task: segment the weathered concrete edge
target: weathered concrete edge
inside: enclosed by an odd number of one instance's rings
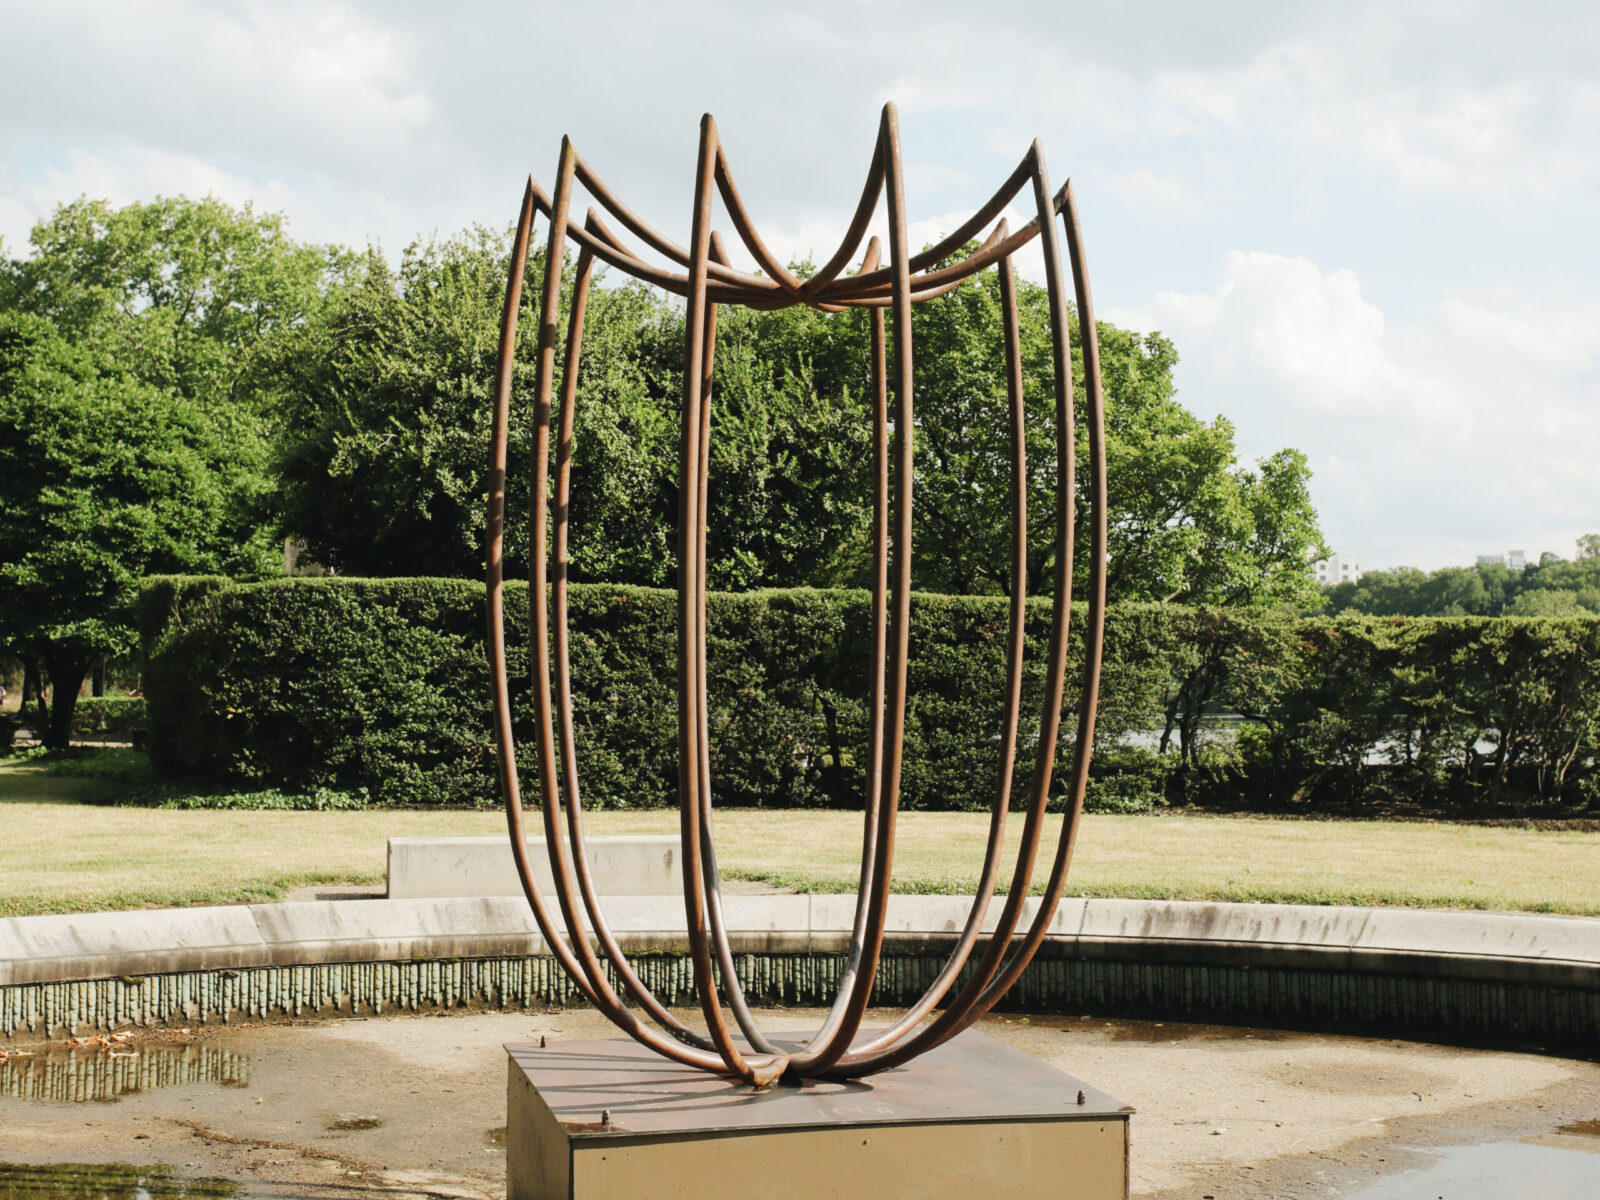
[[[1068,898],[1056,909],[1044,954],[1051,957],[1284,968],[1527,984],[1600,991],[1600,919],[1452,911]],[[471,897],[424,900],[355,900],[156,910],[0,919],[0,986],[270,966],[538,955],[548,952],[521,897]],[[848,942],[854,896],[745,895],[725,897],[726,915],[740,953],[840,953]],[[890,953],[912,953],[941,948],[955,937],[969,913],[970,897],[896,896],[890,906]],[[683,951],[682,901],[671,896],[623,896],[606,901],[607,916],[627,952]],[[991,928],[1001,905],[997,899],[985,924]],[[1028,901],[1025,922],[1037,911],[1037,899]]]

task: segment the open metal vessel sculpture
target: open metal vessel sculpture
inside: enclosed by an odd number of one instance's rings
[[[564,138],[552,196],[529,178],[516,229],[504,307],[494,401],[488,513],[488,631],[499,768],[516,866],[542,935],[584,996],[627,1034],[672,1060],[760,1086],[785,1078],[855,1078],[897,1066],[953,1037],[993,1008],[1020,977],[1046,937],[1070,864],[1087,780],[1103,646],[1106,534],[1106,473],[1098,345],[1071,183],[1052,192],[1038,141],[988,202],[938,244],[913,254],[908,246],[896,109],[886,105],[861,200],[837,252],[810,278],[799,279],[768,251],[741,201],[711,115],[702,118],[689,245],[684,248],[658,232],[618,200]],[[861,307],[870,310],[875,460],[868,763],[860,881],[851,940],[836,1002],[816,1034],[794,1053],[777,1048],[753,1020],[742,991],[723,916],[713,839],[706,678],[706,510],[712,367],[719,304],[771,310],[802,303],[830,313]],[[588,869],[578,781],[568,654],[568,521],[575,397],[588,293],[596,260],[687,299],[677,535],[677,666],[679,783],[687,936],[706,1032],[686,1027],[643,985],[607,924]],[[906,712],[912,553],[913,304],[944,294],[991,265],[999,272],[1009,416],[1011,580],[1003,723],[985,858],[974,901],[948,961],[918,1002],[886,1029],[861,1030],[885,940]],[[960,978],[979,944],[999,873],[1016,753],[1023,678],[1027,513],[1022,367],[1012,254],[1037,237],[1043,252],[1054,366],[1057,536],[1048,658],[1022,838],[1002,910],[967,978]],[[506,672],[502,585],[506,462],[515,337],[534,213],[549,220],[537,343],[531,502],[531,664],[543,825],[562,928],[557,927],[528,860]],[[1082,686],[1066,811],[1043,899],[1025,930],[1020,929],[1044,827],[1064,698],[1075,520],[1074,402],[1060,234],[1071,263],[1086,390],[1091,546]],[[555,433],[553,547],[547,545],[553,382],[565,251],[570,239],[578,248]],[[580,225],[570,214],[575,183],[635,237],[687,273],[642,262],[591,208]],[[944,265],[1030,184],[1037,216],[1013,233],[1002,218],[975,252]],[[734,270],[712,225],[715,193],[762,275]],[[888,261],[872,237],[855,274],[842,273],[860,246],[882,194],[888,196]],[[893,311],[892,365],[886,353],[884,309]]]

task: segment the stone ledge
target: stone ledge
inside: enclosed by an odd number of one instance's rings
[[[1058,907],[1043,954],[1048,957],[1297,969],[1542,985],[1600,991],[1600,919],[1475,912],[1068,898]],[[546,949],[525,902],[519,898],[325,901],[0,919],[0,986],[270,966],[539,955]],[[856,899],[850,895],[727,895],[723,904],[736,950],[745,954],[841,953],[848,941]],[[948,945],[967,918],[970,897],[895,896],[889,908],[889,954],[933,953]],[[626,951],[679,951],[685,947],[682,901],[677,896],[618,896],[605,900],[607,918]],[[991,929],[1003,902],[997,897],[984,925]],[[1036,897],[1025,904],[1024,928],[1038,908]]]
[[[522,888],[506,835],[443,837],[394,837],[387,839],[387,894],[389,899],[419,899],[453,897],[522,897]],[[587,857],[596,892],[602,896],[641,895],[669,895],[681,892],[680,845],[677,835],[618,835],[586,839]],[[549,895],[554,889],[543,836],[526,838],[530,863],[542,894]]]

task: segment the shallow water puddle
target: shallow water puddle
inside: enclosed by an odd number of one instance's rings
[[[167,1167],[120,1164],[69,1164],[34,1166],[0,1163],[0,1200],[112,1200],[174,1200],[185,1198],[264,1196],[259,1190],[227,1179],[184,1176]]]
[[[125,1095],[182,1084],[213,1083],[228,1087],[246,1087],[250,1076],[250,1058],[220,1045],[201,1043],[178,1045],[119,1046],[42,1051],[30,1054],[14,1053],[0,1060],[0,1098],[63,1102],[111,1101]]]
[[[1346,1200],[1593,1200],[1600,1195],[1600,1138],[1578,1132],[1557,1131],[1518,1142],[1504,1142],[1427,1151],[1440,1160],[1427,1168],[1399,1175],[1347,1196]]]
[[[36,1166],[0,1162],[0,1200],[223,1200],[347,1200],[351,1189],[337,1185],[247,1182],[215,1177],[188,1175],[167,1166],[143,1166],[121,1163],[99,1164],[78,1163]]]

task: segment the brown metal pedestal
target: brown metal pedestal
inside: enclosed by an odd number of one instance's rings
[[[876,1200],[975,1200],[980,1197],[1060,1197],[1075,1200],[1126,1200],[1129,1107],[1065,1074],[973,1030],[903,1067],[854,1082],[754,1089],[665,1060],[631,1040],[509,1046],[507,1157],[509,1200],[815,1200],[872,1197]]]

